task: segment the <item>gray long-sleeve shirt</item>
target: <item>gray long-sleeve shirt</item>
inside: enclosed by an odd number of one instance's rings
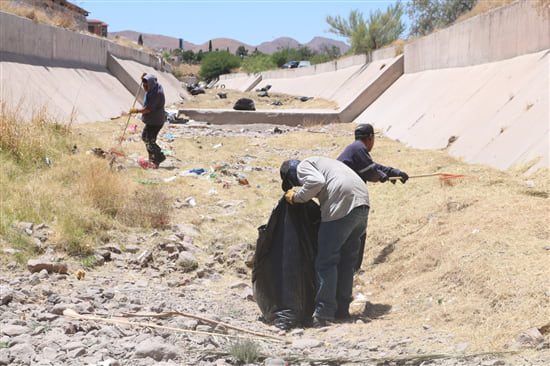
[[[322,157],[310,157],[300,162],[297,167],[297,176],[299,181],[302,185],[299,190],[295,193],[293,200],[297,203],[303,203],[308,201],[315,197],[319,199],[321,211],[321,218],[322,222],[333,221],[342,218],[351,212],[355,208],[364,205],[369,206],[369,200],[367,187],[361,179],[355,172],[342,162],[333,159]]]

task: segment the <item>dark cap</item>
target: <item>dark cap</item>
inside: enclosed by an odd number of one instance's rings
[[[280,170],[280,175],[282,182],[282,190],[286,192],[293,187],[299,184],[297,177],[297,167],[300,162],[299,160],[287,160],[282,163]]]
[[[374,135],[374,129],[372,125],[367,123],[368,124],[362,124],[357,127],[356,128],[354,134],[355,134],[355,138],[356,140],[365,138]]]

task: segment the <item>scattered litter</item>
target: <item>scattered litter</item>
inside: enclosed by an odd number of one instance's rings
[[[284,131],[278,127],[275,127],[273,131],[274,134],[282,134]]]
[[[246,98],[242,98],[238,100],[237,100],[233,107],[234,110],[252,111],[256,110],[254,101],[252,99]]]
[[[197,203],[195,198],[193,197],[189,197],[184,200],[184,205],[188,207],[196,207]]]
[[[162,153],[167,156],[173,156],[174,154],[175,153],[171,150],[167,149],[163,150],[162,149]]]
[[[315,99],[313,97],[303,96],[296,98],[298,99],[302,102],[306,102],[310,100]]]
[[[250,186],[250,185],[247,179],[245,178],[239,178],[238,181],[239,184],[245,186]]]
[[[138,128],[137,124],[132,124],[128,127],[128,131],[131,133],[135,133],[137,132],[137,128]]]
[[[476,228],[472,230],[472,234],[476,234],[480,232],[480,230]]]
[[[529,188],[534,188],[535,186],[535,182],[533,180],[529,180],[525,182],[528,189]]]
[[[213,145],[213,149],[217,149],[223,146],[223,145],[222,143],[218,143],[218,144]]]
[[[171,176],[173,177],[164,178],[163,181],[168,183],[169,182],[175,181],[177,177],[178,176]]]
[[[201,94],[205,94],[205,90],[202,87],[198,86],[192,89],[191,88],[190,94],[194,96]]]
[[[179,173],[180,176],[198,176],[202,175],[207,172],[207,170],[203,168],[193,168]]]
[[[269,95],[267,91],[261,91],[257,94],[258,96],[259,97],[269,97]]]
[[[220,99],[227,99],[227,93],[223,92],[218,92],[217,95]]]
[[[266,92],[270,90],[272,86],[273,85],[267,85],[264,87],[256,89],[257,92]]]
[[[219,194],[217,193],[219,192],[215,189],[213,188],[208,191],[208,195],[212,195],[211,196]]]
[[[174,135],[170,133],[167,133],[162,136],[170,142],[174,141],[175,137]]]
[[[44,162],[45,160],[45,164],[49,167],[51,167],[52,166],[52,162],[50,158],[49,157],[45,157]]]
[[[284,104],[279,100],[275,100],[269,104],[271,104],[272,105],[277,106],[281,106]]]

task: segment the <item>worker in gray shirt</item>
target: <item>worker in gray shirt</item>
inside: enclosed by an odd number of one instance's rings
[[[366,230],[369,208],[369,200],[367,187],[358,175],[341,161],[323,157],[311,157],[302,161],[296,160],[285,161],[281,166],[280,171],[285,198],[288,203],[304,203],[315,197],[320,201],[321,221],[318,238],[318,250],[315,262],[315,268],[317,279],[317,290],[313,325],[319,327],[336,318],[349,318],[349,305],[352,299],[353,274],[360,246],[360,238]]]

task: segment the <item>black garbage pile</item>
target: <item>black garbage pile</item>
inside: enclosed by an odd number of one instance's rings
[[[254,262],[252,278],[254,297],[263,315],[263,320],[284,330],[296,327],[310,325],[314,309],[315,289],[315,275],[314,264],[317,248],[317,238],[320,221],[320,208],[313,200],[303,204],[289,205],[283,197],[274,209],[267,224],[260,227],[254,258]]]

